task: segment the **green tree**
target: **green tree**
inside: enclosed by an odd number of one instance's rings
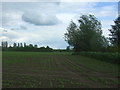
[[[24,47],[27,47],[26,43],[24,41]]]
[[[8,42],[6,41],[2,41],[2,48],[8,48]]]
[[[23,45],[24,44],[20,43],[20,47],[23,47]]]
[[[67,28],[67,32],[65,34],[65,41],[67,41],[69,45],[73,46],[75,51],[79,51],[79,46],[78,48],[79,44],[77,36],[78,38],[79,34],[78,36],[79,33],[78,32],[78,28],[76,24],[72,21],[71,21],[69,26]]]
[[[17,48],[17,43],[14,43],[13,46],[15,48]]]
[[[120,16],[114,21],[115,25],[111,25],[112,27],[112,29],[109,29],[109,30],[111,34],[109,35],[112,37],[109,38],[112,45],[118,48],[119,50],[120,48]]]
[[[34,45],[34,48],[38,48],[38,46],[36,45]]]
[[[33,48],[35,47],[31,44],[29,44],[30,49],[31,48]]]
[[[7,41],[3,41],[1,42],[2,48],[3,52],[4,51],[8,50],[8,42]]]
[[[65,39],[69,44],[69,45],[73,46],[75,51],[77,52],[82,51],[98,51],[103,49],[103,46],[104,48],[107,44],[106,40],[104,36],[102,36],[101,24],[94,15],[82,15],[78,21],[79,25],[77,26],[72,20],[71,22],[67,29],[67,32],[65,34]]]
[[[19,49],[20,45],[18,42],[18,47]]]
[[[70,46],[67,46],[66,49],[66,51],[70,51]]]

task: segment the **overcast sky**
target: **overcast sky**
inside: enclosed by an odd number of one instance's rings
[[[64,34],[66,31],[66,29],[72,19],[74,22],[78,22],[77,21],[81,15],[86,14],[91,14],[95,15],[102,24],[103,35],[104,35],[107,37],[109,33],[108,29],[112,28],[111,27],[110,25],[114,24],[113,20],[114,20],[117,18],[118,14],[118,3],[116,2],[71,2],[26,2],[3,2],[1,3],[0,4],[0,12],[2,12],[2,14],[0,14],[2,18],[0,18],[2,22],[2,24],[0,27],[0,33],[2,33],[2,35],[0,38],[0,40],[6,40],[11,44],[14,42],[21,43],[25,42],[28,44],[33,43],[31,44],[36,44],[40,46],[47,46],[47,45],[53,48],[57,49],[67,48],[65,47],[69,45],[65,42],[64,38]]]

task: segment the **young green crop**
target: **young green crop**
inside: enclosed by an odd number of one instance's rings
[[[71,53],[59,52],[58,53],[52,52],[47,53],[43,52],[3,52],[3,74],[3,86],[4,88],[8,87],[12,87],[23,88],[23,87],[28,88],[54,88],[61,87],[59,88],[74,87],[98,87],[98,86],[93,85],[99,83],[91,80],[85,79],[88,77],[100,76],[102,75],[105,79],[105,81],[101,79],[96,79],[99,81],[103,83],[106,83],[107,76],[112,77],[113,77],[112,79],[114,80],[114,78],[118,77],[118,66],[115,64],[104,62],[101,61],[96,59],[90,58],[84,56],[78,55],[71,55]],[[117,85],[118,84],[116,80],[116,84],[114,81],[113,83],[113,84]],[[92,86],[91,82],[95,82]],[[114,87],[113,85],[109,85],[107,84],[109,86]],[[99,84],[102,86],[103,86],[103,84]],[[110,81],[111,83],[112,84],[112,81]],[[8,82],[5,81],[7,80]],[[109,81],[108,79],[107,82]]]

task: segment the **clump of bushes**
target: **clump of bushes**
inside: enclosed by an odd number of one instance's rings
[[[99,60],[108,62],[116,64],[120,64],[120,53],[116,52],[117,53],[113,53],[101,52],[76,52],[72,54],[75,55],[79,55],[86,56],[92,58],[98,59]]]

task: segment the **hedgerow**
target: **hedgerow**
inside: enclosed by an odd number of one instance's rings
[[[120,64],[120,53],[117,52],[115,53],[101,52],[75,52],[71,55],[78,55],[85,56],[99,60],[108,62],[116,64]]]

